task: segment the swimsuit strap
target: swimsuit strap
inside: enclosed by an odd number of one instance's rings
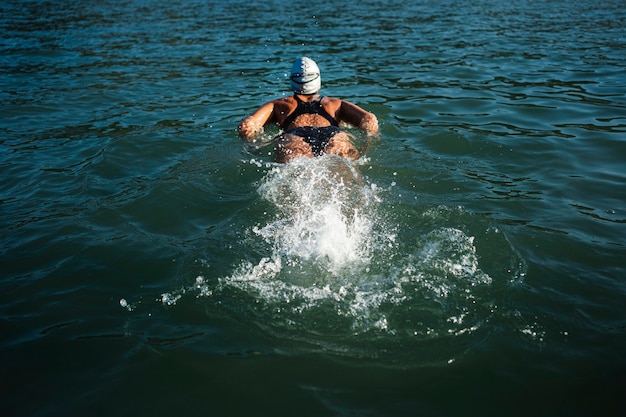
[[[303,114],[317,114],[323,117],[329,121],[332,126],[338,126],[337,120],[330,115],[324,108],[321,103],[323,97],[321,97],[317,100],[306,102],[302,100],[295,94],[294,97],[298,103],[297,108],[290,114],[286,118],[281,125],[281,127],[283,130],[289,127],[294,121],[297,117]]]

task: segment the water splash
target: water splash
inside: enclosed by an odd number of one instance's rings
[[[312,261],[335,275],[345,267],[368,263],[372,249],[372,242],[377,238],[375,229],[376,219],[372,214],[373,204],[378,200],[374,190],[365,186],[356,166],[344,159],[330,155],[320,158],[312,159],[300,158],[289,164],[275,167],[270,171],[259,188],[259,194],[277,208],[276,218],[265,225],[255,227],[254,231],[272,245],[276,254],[290,260]]]

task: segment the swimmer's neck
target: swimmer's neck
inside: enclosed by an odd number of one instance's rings
[[[314,101],[320,97],[319,93],[316,93],[308,95],[302,94],[294,93],[294,96],[299,99],[303,101],[309,102],[310,101]]]

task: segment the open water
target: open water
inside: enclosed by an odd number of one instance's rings
[[[622,0],[324,1],[317,2],[172,0],[3,1],[0,5],[0,405],[4,416],[622,416],[626,405],[626,9]],[[287,75],[294,58],[305,53],[321,66],[324,94],[348,99],[379,116],[382,137],[354,164],[331,156],[279,165],[272,162],[270,142],[244,146],[237,137],[236,124],[263,102],[289,93]]]

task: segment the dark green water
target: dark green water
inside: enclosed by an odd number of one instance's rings
[[[7,1],[0,3],[0,229],[0,332],[2,414],[9,416],[197,416],[621,416],[626,405],[626,163],[626,13],[623,1],[385,1],[291,3],[278,1]],[[382,138],[356,164],[331,157],[274,165],[270,146],[248,148],[237,139],[236,124],[263,102],[289,93],[286,75],[295,56],[309,54],[322,68],[323,94],[349,99],[379,116]]]

